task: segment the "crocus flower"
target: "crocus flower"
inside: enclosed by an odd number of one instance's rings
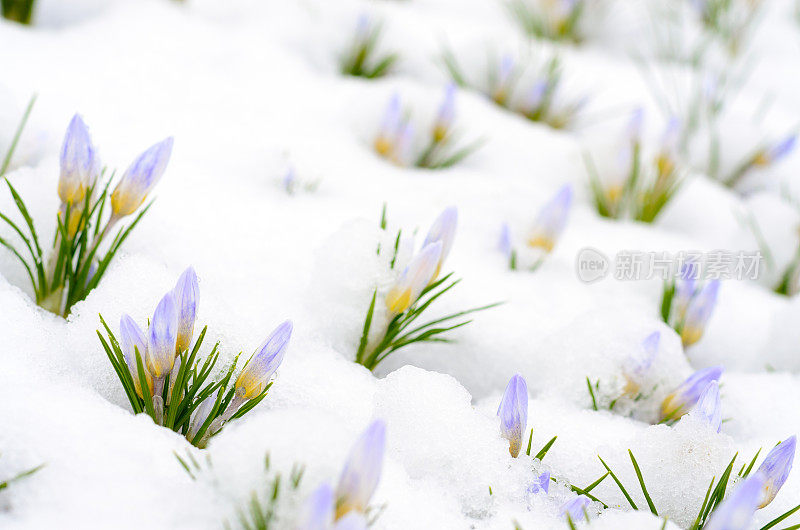
[[[441,254],[433,278],[434,279],[439,275],[442,265],[448,256],[453,244],[456,231],[458,215],[456,206],[450,206],[443,211],[435,221],[431,227],[422,245],[423,249],[434,242],[440,241],[442,244]]]
[[[585,515],[585,511],[590,502],[589,498],[583,495],[575,497],[563,504],[560,511],[561,511],[562,516],[569,516],[574,521],[583,518]]]
[[[663,400],[661,407],[662,420],[676,420],[688,412],[698,401],[710,382],[719,381],[723,371],[722,366],[718,366],[699,370],[686,379],[683,383]]]
[[[547,252],[551,252],[556,242],[566,223],[572,200],[572,189],[570,185],[564,185],[556,194],[552,199],[543,206],[539,213],[535,223],[534,228],[528,240],[529,247],[541,248]]]
[[[193,268],[189,267],[181,274],[173,291],[173,293],[178,309],[178,326],[176,346],[176,351],[179,353],[187,351],[192,340],[199,297],[199,289],[197,277]]]
[[[676,159],[680,137],[680,120],[675,117],[671,117],[666,127],[662,136],[660,149],[655,161],[658,178],[663,178],[673,173],[676,165],[675,159]]]
[[[772,502],[787,479],[791,470],[796,450],[797,437],[793,435],[789,438],[781,443],[771,450],[757,470],[756,474],[761,475],[764,479],[763,491],[760,499],[759,508],[763,508]]]
[[[398,129],[393,153],[391,158],[394,163],[402,166],[406,164],[410,158],[412,148],[415,134],[415,129],[412,123],[406,120],[401,123]]]
[[[169,292],[161,300],[155,310],[148,332],[148,347],[145,359],[147,368],[154,378],[160,379],[169,374],[174,365],[176,354],[176,347],[178,324],[178,308],[173,293]]]
[[[703,288],[700,293],[695,296],[688,305],[681,330],[681,336],[684,347],[694,344],[702,337],[707,323],[715,307],[719,288],[719,280],[714,279],[706,284]]]
[[[710,426],[715,432],[719,432],[721,428],[721,403],[718,382],[712,381],[707,386],[698,400],[696,405],[689,414],[697,417]]]
[[[797,134],[792,134],[776,144],[768,148],[761,151],[754,157],[754,165],[765,166],[774,163],[788,155],[795,147],[797,140]]]
[[[551,474],[548,470],[538,476],[534,481],[528,488],[528,492],[536,494],[537,493],[543,493],[548,494],[549,489]]]
[[[526,382],[521,375],[515,374],[507,385],[497,412],[500,419],[501,435],[509,441],[509,452],[515,458],[519,455],[522,444],[523,432],[526,428],[527,424],[528,402],[528,394]]]
[[[329,530],[333,518],[334,504],[334,494],[332,489],[326,482],[314,490],[304,504],[302,508],[299,520],[295,527],[295,530]]]
[[[641,344],[641,350],[637,354],[629,357],[629,366],[626,367],[624,376],[626,380],[626,384],[623,393],[631,397],[635,397],[639,393],[641,380],[649,369],[658,354],[660,341],[660,332],[656,331],[646,337]]]
[[[138,371],[138,367],[136,359],[136,352],[138,351],[140,357],[144,368],[148,349],[146,336],[133,319],[128,314],[123,314],[120,320],[120,343],[125,360],[133,380],[135,390],[139,397],[143,397]],[[152,392],[152,376],[148,370],[144,369],[144,373],[149,392]]]
[[[111,201],[112,215],[117,219],[131,214],[136,211],[159,181],[163,174],[169,161],[173,145],[173,138],[170,137],[152,146],[136,158],[123,175],[110,197]]]
[[[510,88],[511,75],[514,68],[514,58],[510,55],[506,53],[501,59],[497,73],[497,77],[495,81],[495,87],[492,97],[495,102],[500,105],[504,105],[508,99]]]
[[[187,437],[189,440],[193,440],[196,435],[211,413],[212,412],[220,391],[219,387],[217,391],[211,394],[204,399],[191,415]]]
[[[393,151],[396,136],[401,123],[401,115],[402,111],[400,97],[398,93],[394,93],[389,102],[384,113],[380,129],[374,143],[374,149],[381,156],[388,157]]]
[[[371,498],[377,488],[381,474],[385,448],[386,426],[382,420],[375,420],[362,434],[355,443],[350,452],[341,474],[335,491],[336,505],[335,519],[340,519],[352,510],[363,514],[367,509]]]
[[[713,511],[708,521],[704,526],[702,530],[749,530],[755,512],[761,497],[765,479],[757,473],[750,476],[724,501]]]
[[[287,320],[278,326],[269,336],[252,356],[239,375],[235,383],[237,397],[244,399],[253,399],[262,393],[283,360],[293,328],[292,322]]]
[[[449,132],[455,117],[455,100],[456,88],[455,84],[451,82],[445,87],[445,96],[439,108],[433,130],[433,136],[434,142],[440,142],[446,138]]]
[[[87,127],[80,116],[76,114],[69,123],[63,142],[60,155],[60,175],[58,185],[58,194],[63,204],[71,203],[74,207],[84,199],[86,191],[94,184],[100,172],[100,164]]]
[[[548,80],[537,80],[529,91],[525,103],[526,114],[534,114],[540,107],[543,101],[549,87]]]
[[[407,310],[417,299],[423,290],[431,281],[437,269],[443,249],[443,244],[440,240],[424,247],[411,261],[386,295],[386,306],[391,313],[401,313]]]
[[[699,271],[699,264],[695,262],[684,262],[681,266],[675,286],[675,292],[673,302],[674,307],[679,320],[683,319],[690,303],[696,294],[697,278]]]

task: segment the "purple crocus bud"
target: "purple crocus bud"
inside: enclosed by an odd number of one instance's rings
[[[723,373],[723,367],[719,366],[699,370],[693,374],[688,378],[677,388],[664,399],[661,406],[661,410],[662,420],[677,420],[693,408],[700,398],[702,394],[711,382],[718,381]]]
[[[551,481],[551,474],[548,470],[538,476],[534,481],[528,488],[528,492],[535,494],[542,493],[547,494],[549,490],[549,486]]]
[[[152,392],[152,376],[145,367],[145,362],[148,348],[146,335],[129,315],[123,314],[120,320],[120,345],[127,365],[133,380],[135,390],[139,397],[143,397],[138,371],[138,367],[136,359],[136,353],[138,353],[143,365],[145,378],[148,386],[148,391]]]
[[[147,369],[156,379],[160,379],[169,374],[174,365],[176,354],[176,346],[178,326],[178,308],[173,293],[169,292],[161,300],[155,310],[148,332],[148,350],[145,358]]]
[[[310,496],[303,505],[298,523],[295,527],[295,530],[328,530],[332,524],[334,512],[334,493],[331,487],[326,483],[318,487]]]
[[[772,449],[761,464],[756,473],[762,476],[765,480],[763,488],[763,493],[759,504],[759,508],[763,508],[772,502],[781,488],[788,478],[791,471],[796,450],[796,446],[797,440],[795,434]]]
[[[442,248],[441,253],[433,279],[439,275],[441,268],[449,253],[452,247],[456,232],[458,216],[457,208],[454,206],[449,206],[436,219],[430,229],[422,245],[423,249],[434,242],[442,242]]]
[[[707,523],[703,526],[703,530],[748,530],[752,522],[753,516],[760,501],[764,484],[764,479],[759,473],[750,476],[725,500],[713,511]]]
[[[207,396],[195,410],[190,417],[189,429],[187,435],[187,439],[193,440],[202,426],[206,421],[213,410],[220,392],[220,387],[217,391]],[[214,434],[207,431],[205,432],[208,434]]]
[[[764,152],[762,157],[758,161],[759,165],[768,165],[774,163],[787,156],[794,150],[797,142],[797,134],[792,134],[781,141],[770,147]]]
[[[554,197],[543,206],[538,215],[532,232],[528,240],[528,245],[535,248],[540,248],[549,253],[553,249],[558,238],[566,224],[572,201],[573,194],[571,185],[565,185],[558,191]]]
[[[293,328],[292,322],[287,320],[278,326],[261,345],[249,360],[239,375],[235,383],[237,397],[244,399],[251,399],[260,395],[264,390],[272,377],[282,362],[290,339]]]
[[[455,105],[456,85],[451,82],[446,86],[444,99],[441,104],[438,111],[436,121],[434,122],[433,135],[435,142],[440,142],[446,138],[452,126],[455,116]]]
[[[76,114],[69,123],[63,142],[60,155],[60,175],[58,185],[58,194],[63,204],[71,203],[74,207],[83,200],[88,189],[94,184],[100,173],[100,163],[95,148],[92,143],[88,129],[80,115]]]
[[[407,310],[417,299],[423,290],[432,280],[439,264],[443,246],[442,241],[437,241],[424,247],[410,262],[392,286],[386,296],[386,307],[391,313],[398,314]]]
[[[712,381],[707,386],[698,400],[696,405],[689,414],[699,418],[716,432],[720,432],[722,419],[721,412],[721,403],[718,382]]]
[[[173,292],[178,308],[178,331],[176,345],[176,351],[180,353],[188,350],[192,340],[196,316],[199,300],[199,289],[197,275],[192,267],[188,267],[181,275],[178,280]]]
[[[575,497],[563,504],[560,511],[561,511],[562,516],[569,516],[574,521],[578,520],[585,517],[585,510],[589,505],[590,499],[583,495]]]
[[[509,452],[515,459],[519,455],[522,444],[523,433],[527,425],[528,401],[528,394],[526,382],[521,375],[516,374],[510,380],[504,392],[497,414],[500,418],[501,435],[509,441]]]
[[[350,512],[365,513],[380,480],[385,449],[386,431],[386,424],[381,420],[375,420],[362,434],[355,443],[350,452],[341,474],[335,491],[336,507],[336,520],[340,519]]]
[[[169,161],[173,145],[173,138],[170,137],[152,146],[136,158],[123,175],[110,197],[111,203],[112,215],[117,218],[129,215],[136,211],[159,181],[163,174]]]
[[[706,284],[701,291],[692,299],[687,308],[681,331],[681,337],[684,346],[689,346],[697,342],[702,336],[715,307],[720,284],[719,280],[715,279]]]

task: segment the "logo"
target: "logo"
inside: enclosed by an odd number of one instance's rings
[[[610,268],[610,263],[608,258],[601,251],[587,247],[580,250],[577,255],[576,264],[576,272],[579,279],[586,283],[592,283],[601,279],[607,276]]]

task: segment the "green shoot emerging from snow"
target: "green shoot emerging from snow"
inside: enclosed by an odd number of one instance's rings
[[[458,284],[461,280],[453,279],[453,272],[439,278],[440,271],[451,248],[455,235],[457,219],[457,211],[453,206],[444,210],[432,226],[420,250],[401,271],[398,262],[402,241],[402,231],[398,231],[392,248],[378,248],[378,255],[386,259],[389,269],[400,272],[391,288],[385,294],[374,291],[367,313],[355,361],[373,370],[390,355],[400,349],[415,343],[432,342],[446,343],[453,341],[445,334],[472,322],[465,316],[499,305],[493,304],[457,312],[421,324],[417,321],[434,302]],[[386,230],[385,206],[380,226]],[[380,332],[371,333],[376,325],[380,325]],[[382,311],[378,304],[379,300],[386,309]],[[378,323],[378,315],[382,321]]]
[[[380,54],[377,48],[383,29],[382,24],[373,22],[367,15],[361,15],[358,20],[355,36],[347,51],[342,55],[340,67],[342,74],[371,79],[382,77],[388,74],[392,67],[399,58],[397,54]]]

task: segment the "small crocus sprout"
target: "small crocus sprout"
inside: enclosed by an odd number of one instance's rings
[[[684,346],[689,346],[699,341],[703,334],[707,323],[715,307],[720,283],[719,280],[715,279],[707,283],[703,288],[700,293],[693,298],[686,309],[686,313],[681,330],[681,337]]]
[[[797,138],[797,134],[792,134],[780,142],[758,153],[754,159],[754,164],[760,166],[766,166],[772,164],[789,155],[796,146]]]
[[[187,437],[189,440],[193,440],[196,435],[209,416],[213,409],[221,389],[217,389],[217,391],[207,396],[200,404],[191,415]]]
[[[116,218],[126,217],[136,211],[159,181],[163,174],[169,161],[173,145],[173,138],[170,137],[152,146],[136,158],[124,174],[111,195],[111,203],[112,215]]]
[[[562,516],[568,516],[574,521],[578,520],[585,517],[585,512],[590,503],[590,499],[583,495],[579,495],[568,501],[561,506],[561,512]]]
[[[193,268],[189,267],[180,276],[173,291],[173,294],[178,307],[178,328],[176,346],[176,353],[187,351],[192,340],[199,298],[199,289],[197,276]]]
[[[132,318],[128,314],[123,314],[120,320],[120,337],[121,347],[133,381],[136,393],[141,397],[143,397],[138,371],[136,356],[137,350],[142,361],[143,367],[147,351],[147,337]],[[149,393],[152,392],[152,375],[145,369],[145,376],[149,389]]]
[[[63,204],[68,204],[76,205],[84,199],[87,189],[93,185],[100,173],[100,164],[88,130],[80,115],[76,114],[69,123],[63,142],[60,155],[60,175],[58,185],[58,194]]]
[[[534,227],[528,240],[528,245],[535,248],[540,248],[549,253],[553,250],[556,242],[566,223],[572,201],[572,189],[570,185],[564,185],[556,194],[552,199],[543,206],[538,215]]]
[[[791,471],[796,450],[797,438],[793,435],[772,449],[759,467],[756,473],[764,478],[764,484],[762,492],[762,496],[759,501],[759,508],[763,508],[772,502],[787,479]]]
[[[335,519],[340,519],[350,512],[366,513],[370,500],[378,485],[381,475],[385,448],[386,426],[383,420],[375,420],[361,435],[352,448],[342,471],[335,491],[336,507]]]
[[[750,528],[753,516],[760,501],[764,484],[764,478],[757,473],[750,476],[723,502],[712,513],[707,523],[703,526],[703,530],[746,530]]]
[[[389,102],[384,113],[380,129],[374,143],[374,148],[377,153],[384,157],[389,157],[395,149],[395,142],[397,133],[401,123],[401,115],[402,111],[400,97],[398,93],[394,93]]]
[[[178,308],[173,293],[169,292],[161,300],[157,306],[148,330],[148,347],[145,359],[147,369],[155,379],[160,380],[171,372],[175,363],[178,322]]]
[[[626,367],[624,375],[626,383],[623,393],[629,397],[634,398],[639,394],[641,381],[650,368],[658,353],[661,335],[657,330],[646,337],[641,344],[641,350],[630,356]]]
[[[283,360],[293,328],[292,322],[287,320],[278,326],[262,344],[249,360],[238,377],[235,384],[237,398],[249,400],[259,396],[264,390]]]
[[[655,162],[658,178],[665,178],[674,172],[676,165],[676,155],[678,151],[681,130],[680,125],[680,120],[673,116],[669,121],[662,136],[660,149],[656,157]]]
[[[718,366],[704,369],[697,371],[688,378],[676,389],[665,398],[661,406],[662,421],[677,420],[689,411],[698,401],[710,382],[719,381],[723,371],[723,367]]]
[[[407,310],[417,299],[423,290],[432,280],[440,262],[443,246],[440,240],[426,246],[412,259],[386,295],[386,307],[391,313],[398,314]]]
[[[457,208],[453,205],[444,210],[434,222],[429,231],[422,245],[423,248],[438,241],[442,242],[442,248],[440,258],[433,276],[433,280],[438,276],[445,261],[452,247],[456,232],[458,216]]]
[[[452,126],[455,116],[455,103],[456,85],[451,82],[445,87],[445,96],[439,108],[433,130],[433,140],[437,143],[442,142],[448,135]]]
[[[510,94],[510,89],[511,79],[514,68],[514,58],[510,54],[506,54],[501,59],[498,69],[494,89],[492,96],[493,100],[498,104],[502,106],[506,104]]]
[[[712,381],[702,393],[695,406],[689,414],[697,417],[707,424],[716,432],[720,432],[722,419],[721,410],[721,403],[718,382]]]
[[[334,493],[329,484],[325,483],[314,490],[303,505],[298,522],[295,527],[295,530],[329,530],[333,518],[334,506]]]
[[[551,474],[548,470],[537,477],[534,481],[528,488],[528,492],[536,494],[541,493],[547,494],[549,491],[549,487],[551,480]]]
[[[527,425],[528,403],[528,394],[526,382],[521,375],[515,374],[507,385],[497,412],[500,419],[501,436],[509,441],[509,451],[512,457],[518,457],[521,449],[523,434]]]

